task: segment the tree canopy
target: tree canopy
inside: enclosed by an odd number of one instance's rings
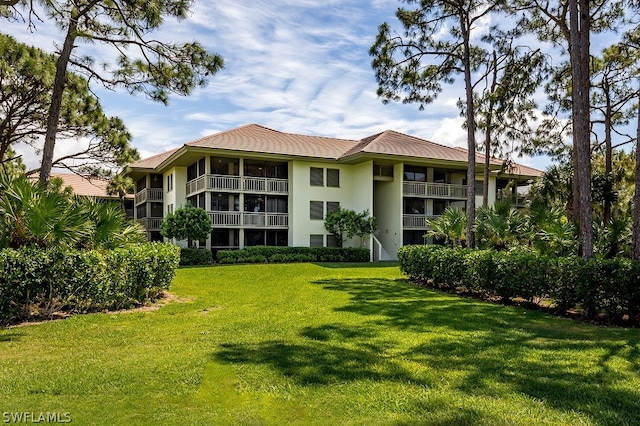
[[[30,145],[36,153],[42,150],[55,72],[55,56],[18,42],[10,36],[0,34],[0,163],[8,158],[9,151],[18,144]],[[60,117],[57,127],[57,133],[71,143],[78,145],[77,150],[64,156],[53,159],[52,165],[85,175],[103,175],[113,168],[119,168],[139,158],[137,151],[130,144],[131,137],[120,118],[106,116],[96,96],[90,91],[87,80],[81,76],[67,72],[67,88],[62,99]],[[35,173],[40,170],[36,168],[28,173]]]
[[[196,41],[182,43],[157,40],[157,31],[167,19],[185,19],[193,1],[177,0],[91,0],[84,2],[67,1],[57,2],[17,2],[4,0],[4,5],[8,11],[4,16],[23,18],[30,26],[37,17],[44,16],[55,23],[64,35],[64,39],[59,45],[51,101],[49,106],[40,173],[40,181],[48,182],[52,166],[59,120],[62,113],[63,96],[67,87],[68,71],[70,67],[86,76],[89,80],[101,83],[108,88],[124,87],[129,93],[142,93],[152,100],[168,104],[169,94],[189,95],[197,86],[206,86],[209,77],[223,68],[223,58],[207,51]],[[77,52],[84,46],[96,43],[111,47],[118,54],[113,63],[98,61],[90,55]]]

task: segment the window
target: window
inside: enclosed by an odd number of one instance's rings
[[[426,244],[425,231],[415,230],[404,230],[403,233],[403,245],[418,244]]]
[[[280,230],[266,230],[266,246],[288,246],[288,231]]]
[[[255,160],[244,160],[244,176],[253,177],[261,177],[285,179],[288,179],[288,163],[284,162],[271,162]]]
[[[437,183],[446,183],[447,179],[447,175],[446,171],[439,169],[434,169],[434,182]]]
[[[239,211],[239,198],[237,194],[217,193],[212,193],[210,207],[211,205],[211,211]]]
[[[427,168],[418,166],[404,165],[404,181],[410,181],[425,182],[427,174]]]
[[[327,244],[325,245],[328,247],[338,247],[338,243],[336,237],[333,235],[327,235],[326,240]]]
[[[340,203],[338,202],[327,202],[327,213],[331,212],[335,212],[339,211],[340,207]]]
[[[322,168],[311,167],[310,170],[310,186],[323,186],[324,176],[324,169]]]
[[[239,174],[239,159],[234,158],[211,157],[210,165],[212,174],[238,176]]]
[[[288,209],[288,202],[287,197],[268,196],[266,202],[266,211],[272,213],[287,213]]]
[[[146,188],[147,181],[145,176],[137,181],[136,184],[136,192],[139,192]]]
[[[329,187],[340,187],[340,171],[341,170],[337,169],[328,168],[327,171],[327,179],[326,186]]]
[[[475,184],[475,193],[477,196],[481,196],[484,195],[484,188],[483,181],[477,181],[476,179]]]
[[[169,214],[173,214],[174,210],[174,206],[173,204],[169,204],[167,207],[167,213]]]
[[[253,212],[257,213],[266,211],[265,210],[264,196],[249,195],[245,195],[245,201],[244,212]]]
[[[438,216],[442,215],[448,206],[448,201],[444,200],[433,199],[433,215]]]
[[[426,200],[418,198],[404,198],[404,214],[418,214],[422,215],[425,214],[425,202]]]
[[[313,234],[311,235],[310,236],[310,247],[323,247],[324,240],[324,236],[321,234]]]
[[[310,219],[313,220],[323,220],[324,217],[323,206],[324,203],[321,201],[310,201]]]
[[[167,191],[170,192],[173,190],[173,174],[169,174],[167,177]]]

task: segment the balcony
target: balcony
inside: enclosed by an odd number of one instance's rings
[[[249,212],[235,212],[213,211],[208,212],[213,227],[249,227],[272,228],[288,228],[288,213],[269,213],[261,212],[257,213]]]
[[[240,191],[262,193],[267,193],[288,194],[288,179],[253,177],[247,177],[220,175],[203,175],[186,183],[186,189],[187,196],[203,190],[208,190],[238,192]]]
[[[526,203],[526,194],[519,194],[521,193],[514,194],[502,191],[498,191],[497,200],[502,201],[509,201],[512,207],[525,207]]]
[[[467,198],[467,189],[466,185],[458,185],[437,183],[425,182],[419,182],[405,181],[403,184],[403,195],[408,196],[414,196],[449,199],[459,199],[463,200]]]
[[[163,188],[146,188],[138,192],[135,196],[135,206],[146,202],[163,202]]]
[[[439,218],[441,216],[418,214],[403,214],[403,229],[423,229],[425,230],[429,228],[426,221]]]
[[[163,218],[153,217],[147,217],[149,218],[145,218],[137,219],[138,223],[140,223],[147,231],[154,230],[160,230],[161,228],[161,224],[163,220]]]

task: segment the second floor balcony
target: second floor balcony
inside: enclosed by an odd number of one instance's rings
[[[461,185],[427,182],[403,181],[403,195],[408,196],[412,196],[449,199],[466,199],[467,195],[467,189],[466,185]]]
[[[423,229],[425,230],[429,228],[427,221],[428,220],[438,219],[440,216],[433,215],[417,214],[403,214],[403,229]]]
[[[288,194],[288,179],[242,176],[213,175],[203,175],[186,183],[186,189],[187,196],[203,190],[211,190],[236,192],[240,191],[258,193]]]
[[[287,228],[289,216],[287,213],[256,212],[218,211],[209,211],[208,213],[213,227],[246,227],[275,228]]]
[[[145,188],[135,194],[135,206],[146,202],[163,202],[163,188]]]
[[[140,223],[147,231],[152,230],[160,230],[163,219],[162,217],[146,217],[148,218],[143,218],[137,219],[138,223]]]

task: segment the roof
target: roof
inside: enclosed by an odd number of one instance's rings
[[[453,161],[460,162],[467,162],[467,151],[435,143],[427,140],[390,130],[364,138],[355,148],[344,154],[343,158],[360,153],[382,154],[400,156]],[[497,161],[492,161],[492,165],[498,165],[502,163]]]
[[[213,148],[238,151],[288,155],[318,158],[338,159],[359,142],[353,140],[295,134],[282,132],[256,124],[248,124],[240,127],[198,139],[185,145],[190,147]]]
[[[112,198],[117,199],[117,196],[109,195],[107,191],[108,180],[97,178],[88,178],[74,174],[64,173],[52,173],[51,178],[58,178],[62,179],[64,187],[65,186],[71,187],[75,195],[103,198]]]
[[[147,158],[139,160],[129,165],[132,168],[155,168],[158,166],[180,148],[176,148]]]
[[[355,140],[295,134],[279,131],[252,123],[214,134],[189,142],[178,148],[138,161],[130,165],[131,169],[161,169],[174,159],[181,157],[191,148],[206,148],[240,152],[270,154],[341,161],[353,161],[357,156],[371,154],[376,155],[414,158],[418,160],[437,160],[446,162],[467,163],[467,149],[450,147],[388,129],[360,140]],[[517,175],[536,177],[542,175],[541,171],[520,165],[516,165]],[[504,163],[499,159],[491,158],[491,166],[500,166]],[[477,154],[476,161],[481,164],[484,158],[482,154]]]

